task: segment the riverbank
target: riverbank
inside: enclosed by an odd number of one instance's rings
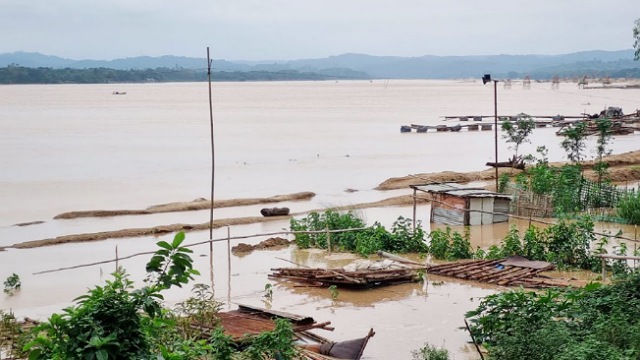
[[[67,235],[17,243],[4,248],[25,249],[64,244],[157,235],[181,231],[185,232],[206,230],[210,227],[215,229],[229,225],[243,225],[285,220],[298,216],[303,216],[311,211],[321,212],[327,209],[323,208],[294,212],[287,216],[275,216],[271,217],[253,216],[214,219],[213,223],[208,222],[188,224],[184,223],[164,224],[156,226]],[[495,169],[472,172],[451,172],[425,173],[387,179],[374,189],[380,191],[407,189],[411,185],[418,185],[427,183],[450,182],[464,183],[482,181],[487,181],[486,189],[495,190],[492,182],[495,178]],[[55,216],[55,220],[68,220],[91,217],[113,217],[135,215],[148,215],[169,212],[179,212],[205,210],[210,208],[211,204],[209,199],[199,199],[189,202],[177,202],[151,206],[145,209],[135,210],[99,210],[66,212]],[[604,160],[610,164],[609,173],[610,179],[616,183],[640,181],[640,150],[607,156]],[[308,191],[265,198],[254,198],[218,200],[214,202],[214,209],[276,203],[287,201],[308,201],[314,197],[315,193]],[[394,206],[408,206],[413,204],[413,198],[409,195],[402,195],[378,201],[331,207],[335,210],[353,210]],[[586,178],[595,179],[597,174],[593,171],[594,161],[587,161],[583,164]],[[515,175],[522,170],[506,168],[499,168],[499,174]],[[421,205],[427,203],[426,198],[420,198],[417,203]],[[567,162],[555,162],[550,166],[561,166]]]

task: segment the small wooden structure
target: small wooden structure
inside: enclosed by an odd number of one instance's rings
[[[483,188],[471,187],[455,183],[436,183],[427,185],[413,185],[409,186],[414,190],[414,219],[415,217],[416,195],[417,191],[429,193],[432,204],[431,209],[430,223],[441,223],[451,225],[476,225],[497,223],[508,221],[508,215],[510,207],[511,197],[510,195],[491,192]]]
[[[331,360],[344,359],[359,360],[362,356],[369,339],[376,334],[371,328],[367,335],[361,338],[335,342],[308,331],[312,329],[334,330],[330,322],[318,323],[311,317],[246,305],[239,305],[239,309],[226,312],[221,312],[217,314],[225,334],[231,336],[234,342],[241,344],[245,338],[257,335],[265,331],[271,331],[275,329],[274,319],[283,318],[290,321],[297,341],[297,345],[301,350],[301,359],[312,360]],[[204,335],[210,335],[205,330]]]

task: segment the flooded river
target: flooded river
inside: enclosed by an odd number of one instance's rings
[[[0,170],[0,246],[64,235],[178,223],[200,223],[208,221],[207,211],[53,221],[53,216],[66,211],[105,209],[138,209],[157,204],[209,197],[210,175],[209,120],[206,83],[196,84],[122,84],[116,85],[0,86]],[[493,88],[471,81],[391,81],[240,83],[214,83],[215,149],[216,153],[215,198],[220,199],[263,197],[309,190],[317,194],[311,201],[284,203],[295,212],[375,201],[412,193],[408,190],[374,191],[375,186],[391,177],[448,170],[472,171],[485,169],[484,163],[493,160],[493,132],[400,134],[400,125],[416,124],[437,125],[446,116],[493,114]],[[367,359],[406,359],[426,342],[447,348],[458,359],[475,359],[475,352],[464,329],[463,313],[474,308],[481,297],[502,290],[446,279],[431,279],[429,285],[409,284],[364,291],[341,290],[335,302],[327,289],[307,288],[267,279],[271,268],[293,266],[281,258],[308,266],[340,266],[352,260],[353,256],[290,248],[254,252],[243,256],[227,255],[227,243],[221,240],[214,247],[212,279],[208,245],[194,247],[196,266],[202,274],[197,282],[213,284],[217,298],[228,303],[244,303],[313,316],[318,321],[331,321],[336,331],[319,334],[337,340],[364,336],[371,326],[377,332],[364,353]],[[0,309],[13,309],[17,315],[42,318],[64,307],[89,287],[99,284],[116,268],[113,263],[37,275],[33,273],[113,259],[117,248],[119,258],[155,249],[157,239],[170,240],[169,236],[129,238],[0,252],[0,280],[18,272],[24,287],[15,297],[0,296]],[[572,115],[598,112],[607,106],[620,106],[629,113],[639,107],[640,90],[580,90],[572,83],[562,83],[559,90],[551,90],[550,84],[534,83],[531,90],[498,88],[499,114]],[[524,230],[527,221],[513,221],[509,224],[472,227],[472,246],[487,247],[498,242],[513,224]],[[551,161],[564,160],[554,128],[535,129],[531,143],[522,147],[520,153],[533,153],[536,146],[547,145]],[[412,217],[411,206],[362,209],[357,211],[370,225],[376,220],[389,227],[398,216]],[[276,221],[230,227],[231,237],[277,232],[288,228],[288,221]],[[216,219],[259,216],[260,206],[215,209]],[[121,261],[134,280],[141,281],[148,255]],[[638,134],[614,138],[613,153],[637,150]],[[189,296],[189,288],[167,293],[169,305]],[[428,205],[421,205],[417,213],[426,231],[430,230]],[[207,240],[208,231],[187,233],[187,244]],[[263,291],[266,283],[273,284],[273,299],[267,304]],[[227,228],[215,229],[213,238],[227,238]],[[254,244],[268,237],[258,235],[241,241]],[[45,222],[20,228],[13,224],[34,221]],[[511,154],[506,144],[500,139],[500,153]],[[626,236],[634,238],[634,228],[623,228]],[[126,96],[112,96],[114,90],[127,91]]]

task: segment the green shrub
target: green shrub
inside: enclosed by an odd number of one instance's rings
[[[530,292],[522,289],[491,295],[484,298],[476,309],[467,313],[471,330],[477,340],[485,345],[492,359],[638,359],[640,355],[640,273],[632,273],[627,279],[619,281],[611,285],[589,284],[583,288],[549,289],[542,292]]]
[[[449,226],[446,226],[445,230],[437,229],[431,231],[430,235],[429,252],[437,259],[455,260],[460,259],[468,259],[474,257],[474,256],[470,243],[470,234],[469,227],[465,227],[465,231],[464,235],[452,230]]]
[[[10,296],[13,296],[15,292],[21,288],[21,281],[19,275],[18,275],[14,273],[8,277],[7,278],[4,282],[4,293]]]
[[[181,231],[174,238],[172,243],[161,241],[157,243],[159,247],[146,266],[147,276],[143,288],[135,289],[123,270],[117,271],[106,285],[96,287],[77,299],[77,304],[64,310],[63,314],[54,314],[45,322],[34,328],[23,350],[30,360],[45,359],[65,360],[96,359],[158,359],[171,360],[194,359],[276,359],[291,360],[297,357],[298,353],[293,343],[293,330],[288,320],[276,320],[275,330],[248,337],[238,346],[219,326],[217,314],[221,306],[213,297],[211,290],[205,285],[194,285],[194,296],[179,304],[173,313],[161,307],[160,302],[163,298],[161,292],[175,286],[181,286],[191,281],[198,272],[192,267],[191,250],[181,246],[185,236]]]
[[[418,350],[412,351],[412,360],[450,360],[449,351],[443,348],[438,348],[434,346],[427,343],[423,347]]]
[[[359,228],[365,229],[331,233],[330,238],[332,249],[357,252],[365,256],[375,253],[380,250],[400,253],[415,252],[424,252],[428,249],[424,241],[424,232],[418,220],[414,233],[412,219],[400,216],[393,224],[391,231],[387,231],[382,225],[377,222],[370,227],[364,228],[367,224],[350,212],[342,214],[329,210],[322,214],[313,211],[306,217],[299,219],[290,219],[290,231],[301,232],[295,234],[296,244],[301,248],[328,248],[327,234],[322,232],[326,230],[341,230]],[[313,234],[301,233],[307,231],[319,231]]]
[[[635,191],[628,194],[621,199],[618,203],[616,208],[618,216],[624,219],[627,223],[635,225],[640,225],[640,191]]]

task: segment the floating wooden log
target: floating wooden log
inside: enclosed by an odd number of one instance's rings
[[[479,128],[480,127],[476,124],[472,125],[468,125],[468,127],[467,127],[469,131],[477,131]]]
[[[492,125],[490,124],[482,124],[481,126],[481,130],[484,131],[490,130],[492,129]]]

